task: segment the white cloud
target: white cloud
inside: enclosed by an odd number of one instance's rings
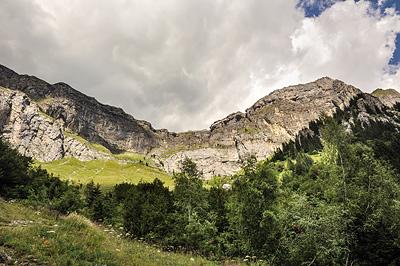
[[[378,0],[378,6],[382,6],[387,0]]]
[[[318,17],[304,19],[302,25],[292,36],[294,53],[298,60],[290,63],[301,69],[299,80],[304,81],[326,75],[341,79],[347,82],[352,83],[365,91],[371,91],[385,83],[383,79],[386,75],[387,66],[395,48],[396,33],[400,32],[400,16],[394,12],[381,14],[379,10],[373,10],[368,1],[356,2],[350,0],[343,2],[338,2]]]
[[[351,0],[335,3],[317,18],[305,18],[296,0],[244,1],[237,0],[205,1],[185,0],[155,1],[57,0],[49,1],[8,0],[0,2],[0,56],[3,63],[19,72],[33,74],[51,82],[63,81],[103,102],[118,106],[140,119],[148,120],[157,128],[165,127],[173,131],[206,128],[214,121],[222,118],[231,112],[245,109],[261,97],[276,89],[301,82],[308,82],[325,75],[338,78],[369,91],[380,86],[395,86],[399,79],[396,73],[397,67],[388,68],[388,63],[393,53],[396,34],[399,30],[399,16],[392,8],[383,14],[372,9],[366,1],[355,2]]]

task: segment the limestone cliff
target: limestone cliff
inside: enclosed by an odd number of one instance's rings
[[[37,103],[33,101],[24,93],[7,89],[0,87],[0,123],[4,139],[10,142],[12,146],[17,147],[22,154],[32,157],[40,161],[50,161],[64,158],[65,157],[74,157],[80,160],[109,159],[110,155],[95,149],[88,143],[84,140],[80,141],[64,131],[62,126],[57,121],[41,112]]]
[[[152,158],[170,174],[177,169],[180,161],[186,157],[192,158],[207,178],[217,175],[229,175],[239,169],[241,160],[248,154],[253,154],[260,160],[268,157],[285,142],[294,138],[299,131],[308,126],[309,122],[316,119],[323,113],[331,115],[338,109],[344,109],[352,99],[362,92],[358,89],[341,81],[325,77],[310,83],[291,86],[275,91],[259,100],[244,112],[236,112],[212,124],[209,130],[193,131],[178,133],[153,129],[150,123],[136,119],[119,108],[101,104],[93,98],[80,93],[64,83],[50,84],[35,77],[24,75],[20,75],[0,64],[0,86],[9,89],[1,89],[0,100],[0,126],[3,131],[4,138],[19,148],[21,152],[43,161],[53,160],[72,156],[82,160],[97,158],[107,159],[113,155],[94,148],[91,142],[100,144],[112,151],[124,150],[133,151]],[[360,108],[368,108],[373,105],[391,107],[400,100],[400,94],[393,90],[386,91],[378,90],[371,95],[359,100]]]
[[[58,121],[58,123],[76,133],[81,137],[91,142],[95,142],[100,144],[111,150],[130,150],[145,154],[154,148],[160,145],[161,139],[157,136],[152,128],[150,123],[134,119],[131,115],[126,114],[122,109],[116,107],[105,105],[100,103],[92,97],[87,96],[64,83],[51,84],[32,76],[24,75],[20,75],[9,69],[0,65],[0,86],[14,90],[18,90],[23,92],[33,99],[45,100],[40,102],[40,107],[41,111]]]
[[[400,93],[393,89],[387,89],[385,90],[381,89],[377,89],[371,93],[374,97],[379,98],[380,101],[384,104],[389,107],[392,107],[395,103],[400,102]]]
[[[227,175],[239,169],[241,159],[248,154],[253,154],[260,160],[269,157],[282,143],[294,138],[301,129],[308,126],[309,122],[316,119],[323,113],[330,115],[334,113],[337,108],[343,108],[348,105],[351,99],[362,91],[339,80],[335,80],[325,77],[311,83],[288,87],[275,91],[261,99],[243,113],[239,112],[230,115],[212,124],[209,131],[201,131],[178,134],[168,141],[169,146],[154,152],[159,156],[164,157],[163,162],[167,171],[171,172],[177,168],[179,160],[185,157],[189,157],[196,161],[207,179],[215,175]]]

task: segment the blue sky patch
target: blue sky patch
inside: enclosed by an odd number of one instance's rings
[[[400,61],[400,33],[398,33],[396,39],[396,48],[393,54],[393,56],[389,62],[389,65],[398,65]]]
[[[303,9],[306,17],[317,17],[327,9],[336,3],[346,1],[344,0],[299,0],[297,7]],[[385,0],[381,1],[377,0],[369,0],[373,8],[380,9],[381,14],[384,14],[385,8],[395,8],[396,12],[400,12],[400,0]],[[389,65],[398,65],[400,62],[400,34],[397,34],[396,43],[396,48],[394,52],[393,56],[389,62]],[[361,0],[355,0],[355,2],[359,2]]]
[[[334,4],[337,2],[345,1],[343,0],[299,0],[297,7],[303,9],[306,17],[317,17],[324,11],[329,8]]]

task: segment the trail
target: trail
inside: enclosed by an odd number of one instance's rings
[[[103,164],[101,168],[100,168],[95,172],[93,172],[95,173],[87,178],[92,179],[95,175],[99,174],[103,169],[104,171],[105,166],[105,162],[103,162]]]

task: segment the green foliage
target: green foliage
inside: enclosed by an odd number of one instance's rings
[[[28,157],[20,155],[16,149],[12,149],[9,144],[1,140],[0,143],[0,181],[1,185],[0,190],[0,195],[4,197],[16,197],[27,198],[29,191],[29,186],[32,182],[32,178],[34,174],[34,169],[31,168],[32,163],[32,159]]]
[[[359,114],[356,100],[366,96],[362,95],[352,101],[344,111],[340,110],[332,117],[323,116],[320,120],[310,123],[310,128],[278,150],[272,159],[257,163],[255,156],[244,157],[241,171],[229,178],[214,178],[205,189],[202,175],[193,161],[187,158],[181,162],[180,171],[173,175],[174,190],[170,191],[159,179],[147,180],[134,184],[124,182],[116,185],[106,193],[90,178],[84,189],[84,201],[79,192],[79,186],[65,182],[49,174],[43,169],[33,167],[31,159],[21,156],[5,144],[0,145],[0,178],[4,185],[0,189],[3,196],[24,198],[26,203],[37,206],[43,204],[62,213],[67,213],[79,209],[88,217],[95,220],[124,227],[127,232],[137,238],[175,250],[197,253],[220,259],[239,257],[254,260],[261,259],[268,265],[400,265],[400,156],[399,127],[379,119],[360,122],[356,119]],[[366,108],[366,112],[376,115],[390,115],[390,110]],[[228,190],[222,189],[222,184],[229,181],[233,187]],[[343,123],[353,118],[353,123]],[[23,249],[30,250],[26,244]]]
[[[136,237],[144,237],[146,240],[151,241],[155,239],[162,239],[170,234],[170,226],[167,219],[165,219],[172,211],[173,205],[171,192],[163,186],[163,184],[160,180],[156,179],[151,183],[140,183],[131,187],[127,193],[124,203],[124,225],[126,229]]]
[[[274,251],[277,243],[276,238],[278,223],[275,211],[274,210],[276,202],[278,183],[276,170],[269,163],[265,163],[257,165],[255,163],[255,157],[251,156],[244,161],[244,169],[243,174],[235,176],[231,194],[227,204],[228,211],[227,215],[229,223],[227,232],[224,234],[227,253],[232,256],[255,255],[259,257],[264,256]]]
[[[53,208],[59,212],[64,214],[68,214],[75,211],[80,210],[83,206],[83,202],[80,195],[79,188],[75,186],[71,186],[73,187],[70,187],[63,193],[58,197],[54,199]]]
[[[205,216],[204,212],[205,212],[208,206],[206,194],[208,193],[203,187],[202,174],[198,170],[196,165],[190,158],[185,158],[181,164],[180,171],[179,173],[174,173],[175,186],[173,196],[174,194],[174,202],[175,206],[180,213],[185,215],[187,222],[190,222],[192,217],[193,213],[197,213],[201,217]]]
[[[32,165],[32,158],[21,155],[16,149],[11,148],[9,144],[1,140],[0,143],[0,180],[1,184],[0,191],[0,196],[7,198],[13,198],[26,199],[24,203],[36,205],[45,205],[61,213],[67,213],[81,209],[83,205],[79,190],[79,186],[62,181],[58,178],[50,174],[45,170],[40,167],[36,167]]]

